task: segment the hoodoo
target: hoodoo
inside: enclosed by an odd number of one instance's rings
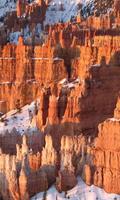
[[[0,197],[4,200],[40,200],[77,199],[90,200],[103,199],[107,200],[114,199],[120,199],[120,89],[120,0],[89,0],[83,1],[71,0],[16,0],[2,0],[0,3]]]

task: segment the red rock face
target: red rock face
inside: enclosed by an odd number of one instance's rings
[[[114,8],[117,13],[119,12],[120,14],[120,1],[119,0],[115,0],[114,3]]]
[[[27,3],[27,1],[25,0],[18,0],[17,5],[17,16],[19,17],[23,15],[25,11]]]
[[[59,174],[59,176],[57,180],[57,186],[56,186],[58,190],[58,191],[62,192],[60,191],[67,191],[73,188],[77,183],[76,177],[75,177],[74,173],[66,170],[62,171],[60,171]]]
[[[44,1],[42,0],[38,0],[36,4],[27,4],[29,3],[25,0],[18,0],[17,3],[17,17],[23,17],[25,15],[29,15],[34,18],[35,21],[36,19],[39,15],[39,10],[40,10],[42,11],[42,15],[40,16],[41,18],[44,14],[45,8],[46,10],[46,5]],[[42,10],[43,8],[43,11]]]
[[[120,142],[119,131],[120,127],[119,116],[119,98],[118,101],[115,111],[114,118],[109,119],[107,120],[99,126],[99,132],[98,137],[95,141],[94,159],[94,163],[96,167],[95,173],[94,176],[94,184],[98,185],[98,186],[102,187],[108,192],[120,193],[119,182],[119,173],[120,175],[119,168],[119,150]]]
[[[61,59],[50,58],[54,53],[54,48],[51,52],[50,48],[44,47],[35,47],[34,51],[34,55],[32,51],[33,48],[29,46],[24,46],[22,38],[19,38],[19,43],[16,48],[16,46],[8,45],[4,47],[1,53],[0,64],[1,76],[0,74],[1,83],[0,87],[1,93],[1,100],[7,101],[7,110],[15,108],[15,104],[14,100],[18,97],[21,101],[21,106],[22,106],[34,100],[39,94],[40,89],[39,88],[45,85],[47,86],[48,85],[52,82],[57,81],[57,82],[62,79],[66,76],[66,72],[64,64],[64,61]],[[6,95],[3,94],[6,93]],[[22,53],[22,58],[21,56]]]
[[[84,20],[80,20],[76,23],[56,24],[52,26],[45,27],[48,33],[46,41],[42,46],[32,41],[25,44],[23,38],[19,37],[18,45],[9,44],[1,46],[0,51],[0,111],[4,113],[16,107],[16,101],[19,100],[21,107],[37,99],[41,100],[38,112],[33,119],[43,136],[41,134],[29,136],[28,138],[19,136],[14,128],[9,135],[7,131],[5,135],[0,135],[0,146],[4,152],[0,152],[0,168],[1,176],[0,183],[4,185],[1,192],[5,200],[9,199],[23,200],[27,200],[36,193],[47,190],[49,186],[55,182],[59,191],[66,191],[76,185],[77,181],[76,176],[79,174],[88,185],[92,184],[104,188],[107,192],[120,194],[120,171],[119,160],[120,138],[119,134],[120,130],[120,97],[118,98],[120,87],[120,42],[119,29],[111,27],[120,27],[120,18],[117,10],[117,14],[113,12],[99,17],[92,16]],[[46,5],[49,2],[40,1],[32,6],[24,2],[18,1],[17,10],[17,16],[13,12],[10,18],[6,18],[6,24],[9,33],[13,25],[11,18],[15,17],[15,24],[13,29],[17,31],[25,26],[26,22],[21,15],[26,14],[26,17],[31,16],[29,23],[30,30],[33,30],[38,22],[42,23],[45,15]],[[38,10],[44,8],[42,14],[38,20]],[[4,45],[4,41],[0,35],[0,42]],[[119,8],[115,2],[116,9]]]

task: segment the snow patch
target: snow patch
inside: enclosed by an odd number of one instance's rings
[[[84,183],[80,177],[78,177],[78,184],[71,190],[67,192],[66,199],[65,197],[65,193],[58,193],[58,192],[55,188],[55,186],[52,186],[47,192],[47,200],[68,200],[68,197],[71,200],[116,200],[120,200],[120,195],[113,194],[109,194],[104,191],[104,190],[93,185],[92,186],[88,186]],[[33,200],[43,200],[43,194],[45,193],[41,192],[43,193],[38,193],[37,195],[30,199]]]
[[[76,87],[77,85],[81,83],[81,81],[79,77],[78,78],[70,82],[66,79],[66,78],[61,80],[59,83],[61,85],[62,85],[63,88],[67,88],[71,89]]]
[[[51,25],[62,21],[62,22],[66,22],[70,20],[72,16],[76,16],[78,11],[77,6],[79,2],[82,2],[79,0],[62,0],[60,1],[56,0],[52,0],[50,3],[46,13],[46,17],[45,20],[44,25],[49,24]]]
[[[37,129],[35,120],[32,119],[35,117],[35,102],[33,102],[29,105],[27,105],[22,108],[20,112],[17,111],[19,110],[12,110],[6,114],[1,117],[0,120],[1,120],[0,125],[0,134],[6,134],[4,133],[8,130],[10,133],[14,127],[15,129],[16,127],[17,132],[22,135],[28,130],[31,132],[29,133],[35,132]]]
[[[10,43],[17,44],[19,36],[21,36],[21,32],[12,32],[14,33],[10,33],[9,38]]]
[[[5,16],[7,12],[10,12],[16,10],[16,4],[15,0],[0,0],[0,18]]]
[[[112,118],[107,119],[114,122],[120,122],[120,119]]]

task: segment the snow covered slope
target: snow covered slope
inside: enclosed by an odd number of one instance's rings
[[[12,11],[16,9],[16,0],[0,0],[0,19],[6,15],[6,13]]]
[[[71,190],[67,192],[66,198],[65,197],[65,193],[58,193],[54,186],[50,188],[47,192],[47,200],[68,200],[66,199],[74,200],[120,200],[120,195],[110,194],[108,194],[103,190],[99,188],[92,185],[90,187],[85,184],[81,179],[82,178],[78,178],[78,183],[76,187]],[[38,194],[34,197],[30,199],[32,200],[43,200],[43,192]]]
[[[72,16],[76,16],[78,11],[77,6],[79,2],[82,2],[79,0],[62,0],[60,1],[56,0],[52,0],[50,3],[49,7],[46,14],[45,24],[53,24],[58,22],[61,21],[65,22],[71,19]]]
[[[12,43],[17,44],[19,36],[21,36],[21,34],[24,38],[24,42],[25,41],[31,37],[32,37],[32,32],[30,32],[30,30],[28,26],[28,25],[24,28],[23,28],[21,32],[13,32],[9,34],[9,38],[8,38],[11,44]],[[34,30],[34,32],[35,36],[36,36],[42,40],[42,33],[41,24],[39,23],[37,24],[36,25],[36,26]]]
[[[0,134],[2,134],[6,133],[7,129],[10,133],[11,132],[13,128],[17,128],[16,129],[18,133],[19,134],[23,135],[26,131],[30,133],[32,133],[32,132],[37,130],[36,126],[36,122],[34,116],[35,118],[35,102],[33,102],[29,105],[27,105],[22,108],[20,112],[17,111],[19,110],[12,110],[5,115],[1,117],[0,128]]]
[[[93,13],[94,7],[94,0],[51,0],[49,4],[49,6],[47,10],[46,17],[44,24],[53,24],[58,22],[61,21],[65,22],[70,20],[72,16],[76,16],[78,14],[80,7],[77,5],[82,4],[82,9],[81,13],[83,16],[87,16]],[[0,20],[2,20],[4,16],[5,16],[8,11],[12,11],[16,9],[16,1],[18,0],[0,0]],[[37,0],[29,0],[29,2],[37,2]],[[109,7],[108,5],[107,7]]]
[[[69,21],[73,16],[77,16],[79,10],[79,6],[77,5],[82,4],[83,8],[87,6],[88,5],[90,5],[90,1],[92,5],[93,1],[94,0],[59,0],[61,1],[56,0],[52,0],[49,5],[46,15],[45,24],[54,24],[60,21],[65,22]]]
[[[93,8],[94,7],[90,5],[93,5],[93,0],[59,0],[61,1],[55,0],[51,0],[49,6],[47,10],[46,17],[44,24],[53,24],[58,22],[61,21],[65,22],[70,20],[71,18],[72,17],[77,15],[78,13],[78,4],[81,3],[82,3],[83,7],[84,16],[87,11],[86,7],[91,7],[92,10]],[[5,13],[12,11],[16,9],[16,4],[17,0],[0,0],[0,21],[2,21],[4,16],[7,14]],[[31,2],[36,2],[36,0],[31,0]]]
[[[112,9],[112,1],[108,0],[104,0],[101,5],[102,6],[97,5],[94,0],[59,0],[61,1],[55,0],[51,0],[48,10],[47,9],[45,24],[54,24],[61,21],[63,22],[67,22],[68,21],[74,16],[74,17],[80,14],[84,17],[87,17],[94,14],[94,11],[96,14],[105,13],[109,12],[110,9]],[[101,0],[97,0],[98,2]]]
[[[57,9],[57,12],[58,10],[61,3],[63,4],[65,8],[64,12],[58,12],[57,13],[58,17],[57,15],[57,18],[59,21],[59,18],[60,20],[63,13],[66,20],[70,18],[72,14],[73,15],[76,14],[76,4],[80,2],[82,0],[62,0],[60,1],[56,0],[52,0],[50,4],[50,8],[49,8],[47,13],[46,16],[47,19],[45,20],[51,21],[53,19],[54,22],[55,15],[56,13],[50,12],[53,11],[55,9]],[[0,0],[0,18],[1,18],[5,16],[7,12],[12,11],[16,9],[16,1],[18,0]]]

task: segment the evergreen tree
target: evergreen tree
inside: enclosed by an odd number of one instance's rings
[[[108,10],[108,9],[113,7],[114,1],[115,0],[95,0],[93,1],[94,5],[94,9],[97,13],[102,14],[100,13],[105,14]]]

